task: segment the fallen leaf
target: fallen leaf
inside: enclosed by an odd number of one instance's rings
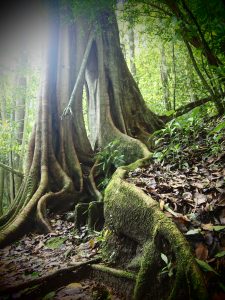
[[[223,225],[225,225],[225,209],[222,209],[219,216],[220,223]]]
[[[165,201],[164,200],[160,200],[159,205],[160,203],[160,210],[163,211],[165,203]]]
[[[213,231],[213,224],[212,223],[204,224],[202,222],[201,227],[202,229],[208,231]]]
[[[208,248],[202,243],[197,243],[196,245],[195,252],[196,258],[204,261],[208,258]]]
[[[194,200],[197,205],[202,205],[200,204],[206,203],[207,199],[206,195],[205,195],[201,193],[196,192],[195,194],[194,192]]]
[[[176,213],[169,207],[169,203],[168,203],[164,205],[165,210],[166,210],[171,214],[176,217],[177,217],[177,213]]]
[[[202,231],[201,230],[200,228],[195,228],[197,229],[192,229],[187,232],[186,231],[186,235],[193,235],[198,234]]]
[[[68,288],[73,288],[71,289],[78,288],[82,288],[82,287],[81,283],[78,282],[74,282],[69,284],[65,287]]]
[[[199,182],[194,182],[190,184],[192,185],[190,186],[197,187],[199,189],[203,189],[204,187],[203,183]]]

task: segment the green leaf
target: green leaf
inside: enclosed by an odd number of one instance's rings
[[[67,239],[67,237],[52,237],[54,238],[50,238],[45,244],[46,247],[52,249],[56,249],[60,247]]]
[[[196,261],[203,271],[208,272],[212,272],[219,276],[219,275],[207,262],[200,260],[196,258]]]
[[[222,252],[218,252],[215,256],[217,258],[219,258],[225,256],[225,251],[220,251]]]
[[[225,128],[225,121],[222,122],[218,125],[212,130],[209,132],[209,135],[211,135],[218,132],[222,129]]]
[[[162,253],[161,254],[161,258],[167,265],[168,263],[168,259],[166,255]]]
[[[213,225],[213,230],[216,231],[220,231],[225,229],[225,226],[219,225],[215,225],[214,227]]]
[[[42,299],[43,300],[48,300],[53,299],[56,293],[57,292],[53,291],[45,295]]]
[[[39,273],[38,272],[34,272],[30,274],[33,278],[35,278],[39,277]]]
[[[173,268],[170,268],[168,274],[169,277],[172,277],[173,275]]]
[[[168,203],[164,205],[164,208],[170,213],[174,216],[177,217],[177,213],[176,213],[170,208],[169,207],[169,203]]]
[[[192,235],[197,234],[201,232],[201,229],[199,228],[195,229],[193,229],[188,231],[187,233],[186,231],[186,235]]]
[[[175,110],[168,110],[170,111],[166,111],[165,114],[166,116],[170,116],[174,114],[175,112]]]
[[[225,292],[225,285],[221,282],[218,283],[221,289]]]

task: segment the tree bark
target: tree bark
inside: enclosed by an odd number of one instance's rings
[[[161,54],[161,63],[160,67],[161,79],[162,84],[164,101],[166,110],[169,111],[172,109],[171,103],[170,100],[170,94],[169,83],[169,79],[168,66],[166,61],[165,50],[163,43],[162,42],[160,50]]]
[[[3,204],[4,190],[4,169],[0,167],[0,216],[2,216],[3,212],[3,206],[4,202]]]
[[[136,73],[135,56],[135,47],[134,34],[134,30],[131,26],[128,30],[129,49],[129,50],[130,67],[131,73],[134,77],[135,79]]]

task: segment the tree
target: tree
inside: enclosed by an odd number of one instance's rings
[[[120,48],[119,35],[115,16],[111,7],[112,3],[105,5],[105,1],[100,2],[101,5],[92,8],[93,15],[90,22],[85,14],[77,15],[74,22],[65,22],[65,17],[72,16],[68,6],[62,6],[59,12],[59,2],[51,0],[47,8],[45,17],[48,21],[46,44],[44,46],[45,52],[43,57],[44,65],[39,101],[38,115],[29,145],[24,178],[15,200],[9,212],[1,218],[2,229],[0,243],[3,246],[15,240],[32,228],[36,227],[43,232],[49,232],[51,228],[48,219],[47,210],[65,210],[83,199],[91,196],[98,200],[98,195],[94,181],[92,169],[94,165],[94,149],[103,147],[113,140],[118,140],[118,151],[124,154],[126,165],[139,159],[145,160],[151,155],[146,147],[149,143],[149,134],[160,128],[164,125],[163,119],[148,109],[134,80],[128,69]],[[178,240],[179,247],[173,249],[178,259],[178,274],[175,280],[175,287],[172,292],[173,298],[178,290],[180,282],[188,282],[184,291],[190,288],[191,292],[201,290],[200,297],[205,295],[204,286],[201,276],[192,258],[190,250],[176,228],[159,212],[156,204],[145,198],[137,196],[132,197],[132,188],[124,198],[124,202],[118,210],[119,199],[115,201],[111,185],[108,190],[106,198],[108,202],[106,208],[106,214],[110,221],[110,210],[115,218],[121,221],[114,220],[115,226],[119,232],[125,233],[132,238],[139,230],[128,211],[123,221],[124,212],[131,207],[141,227],[140,239],[142,246],[151,230],[152,243],[146,245],[146,255],[139,274],[135,291],[136,299],[141,299],[146,290],[146,286],[150,267],[156,263],[149,258],[156,249],[154,243],[168,235],[169,242],[175,244]],[[84,85],[87,95],[90,142],[87,136],[82,108],[82,97]],[[130,225],[136,229],[130,232],[126,230],[125,222],[126,218],[130,219]],[[145,209],[147,217],[147,226],[144,230],[141,219],[145,216]],[[131,199],[128,206],[123,212],[123,206]],[[195,279],[199,284],[196,288]],[[184,271],[188,265],[188,272]]]
[[[60,22],[57,3],[49,10],[49,32],[48,45],[44,48],[48,50],[44,57],[45,63],[45,68],[42,81],[42,87],[39,98],[38,118],[30,141],[24,180],[11,208],[1,221],[3,225],[2,238],[3,244],[15,239],[27,223],[31,222],[30,214],[34,215],[32,224],[37,223],[42,230],[46,231],[50,230],[46,215],[46,207],[64,207],[64,209],[78,200],[82,193],[88,193],[83,189],[87,184],[83,177],[83,172],[90,169],[93,152],[86,133],[82,110],[82,97],[83,87],[86,81],[88,100],[88,109],[90,132],[90,139],[95,147],[101,147],[116,139],[123,141],[123,150],[129,152],[126,163],[143,156],[148,149],[134,138],[139,138],[146,142],[148,138],[148,132],[152,132],[162,126],[164,122],[147,108],[136,84],[127,68],[120,48],[115,16],[106,10],[98,18],[98,25],[88,22],[84,16],[77,18],[76,22],[71,25],[67,23]],[[72,116],[60,118],[71,93],[72,93],[72,100],[66,110],[72,110]],[[75,88],[72,92],[73,82],[76,82]],[[68,8],[64,8],[64,17]],[[122,83],[119,78],[124,78]],[[76,43],[73,41],[76,36]],[[132,152],[128,149],[132,147]]]

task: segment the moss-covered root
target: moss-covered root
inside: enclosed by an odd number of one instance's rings
[[[102,230],[104,223],[104,215],[103,208],[104,210],[103,202],[102,202],[92,201],[94,202],[90,202],[88,210],[88,228],[90,231],[95,230],[99,231]]]
[[[95,230],[99,230],[99,231],[103,228],[104,222],[103,202],[93,201],[94,202],[86,203],[79,203],[75,206],[74,217],[74,226],[76,230],[80,230],[80,227],[86,225],[87,223],[89,231]]]
[[[123,298],[127,299],[131,299],[132,297],[134,287],[136,279],[136,275],[133,273],[129,272],[119,269],[117,269],[100,264],[94,264],[90,266],[91,270],[91,277],[95,279],[94,280],[105,284],[110,287],[114,290],[119,294],[123,295]]]
[[[140,161],[125,168],[118,168],[105,192],[104,207],[106,225],[111,226],[117,235],[124,235],[137,242],[139,245],[144,247],[143,257],[135,288],[134,300],[147,299],[207,299],[207,294],[203,279],[187,242],[176,226],[164,213],[160,211],[158,203],[134,185],[123,180],[127,170],[142,166],[145,160],[138,160]],[[175,267],[172,277],[165,274],[161,277],[161,270],[165,265],[159,256],[161,252],[166,254],[169,259],[174,263]],[[160,292],[163,288],[163,293]]]
[[[208,298],[202,275],[197,266],[191,253],[188,245],[186,245],[186,241],[182,241],[181,237],[169,233],[170,227],[168,227],[168,231],[163,228],[162,229],[158,228],[156,232],[167,233],[165,238],[160,234],[157,234],[151,241],[146,243],[143,256],[140,270],[138,274],[133,297],[135,300],[152,299],[167,299],[171,300],[188,299],[204,300]],[[166,266],[164,262],[163,265],[160,256],[161,251],[170,253],[168,256],[168,261],[171,261],[175,267],[173,271],[173,275],[169,278],[168,273],[162,275],[162,268]],[[167,249],[162,250],[163,241],[171,241],[171,244],[167,243]],[[151,281],[151,287],[149,284]]]
[[[88,215],[88,211],[89,203],[79,203],[75,206],[74,217],[74,227],[76,230],[80,230],[80,227],[85,225],[87,222]]]

